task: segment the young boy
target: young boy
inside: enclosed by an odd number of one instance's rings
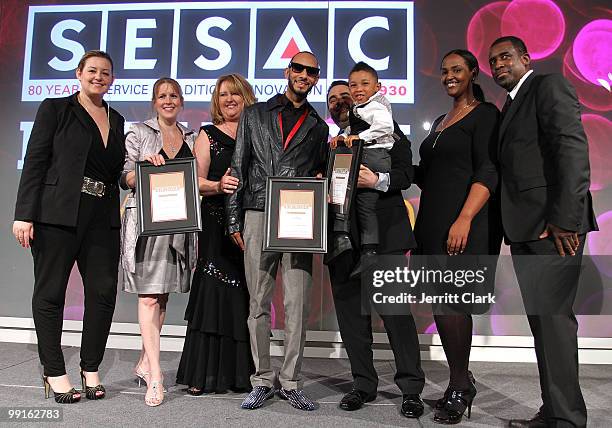
[[[385,173],[391,169],[391,160],[389,152],[395,142],[394,125],[391,106],[388,100],[378,92],[381,86],[376,70],[364,62],[359,62],[354,66],[349,74],[349,87],[351,95],[355,104],[349,113],[349,127],[340,135],[332,139],[330,144],[334,149],[341,140],[350,148],[354,140],[360,139],[364,141],[362,156],[362,163],[374,172]],[[358,189],[356,197],[356,208],[360,232],[362,257],[350,276],[357,276],[369,265],[373,263],[379,242],[376,208],[379,195],[377,190],[371,189]],[[346,225],[334,224],[334,232],[344,235],[347,231]]]

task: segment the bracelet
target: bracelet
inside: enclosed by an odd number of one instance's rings
[[[217,185],[217,192],[221,194],[222,193],[223,193],[221,185],[221,181],[219,181]]]

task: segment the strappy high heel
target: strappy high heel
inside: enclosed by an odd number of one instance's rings
[[[198,388],[193,386],[190,386],[187,390],[188,394],[192,395],[193,396],[199,396],[203,394],[204,392],[203,388],[201,389]],[[164,392],[166,392],[165,390]]]
[[[81,393],[74,388],[72,388],[68,391],[63,393],[58,393],[53,391],[48,380],[48,376],[43,376],[43,382],[45,393],[45,399],[48,399],[52,390],[56,403],[63,404],[70,404],[77,403],[81,398]]]
[[[154,407],[161,405],[163,401],[164,397],[164,389],[162,381],[152,381],[150,388],[152,389],[153,395],[148,397],[145,393],[145,403],[147,406]]]
[[[82,385],[82,390],[85,394],[86,398],[90,400],[95,400],[102,399],[106,396],[106,391],[102,383],[92,387],[86,385],[86,377],[81,369],[80,373]]]
[[[138,387],[140,388],[143,382],[146,387],[148,385],[147,378],[147,376],[150,376],[150,372],[144,372],[140,370],[140,367],[138,367],[134,369],[134,374],[136,377],[136,382],[138,383]],[[163,388],[163,392],[166,393],[168,392],[166,388],[164,386]]]
[[[140,388],[143,381],[145,385],[147,385],[147,381],[146,377],[151,375],[149,374],[151,373],[141,371],[140,366],[139,366],[134,369],[134,375],[136,376],[136,380],[138,384],[138,388],[139,386]]]

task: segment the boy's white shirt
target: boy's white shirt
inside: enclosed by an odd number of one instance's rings
[[[394,125],[391,105],[387,99],[379,92],[377,92],[365,102],[360,104],[353,105],[353,113],[370,125],[369,129],[365,130],[358,134],[359,138],[366,142],[365,148],[384,148],[389,149],[393,147],[394,140],[393,136],[394,132]],[[349,135],[350,131],[350,126],[341,134],[345,137]],[[375,140],[375,144],[367,144]]]

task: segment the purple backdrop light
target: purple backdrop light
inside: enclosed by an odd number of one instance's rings
[[[606,19],[599,19],[589,23],[582,28],[576,37],[573,44],[573,57],[576,65],[581,74],[590,82],[597,85],[604,85],[607,81],[607,89],[610,90],[612,67],[612,20]]]
[[[501,31],[503,35],[514,35],[522,39],[528,47],[532,59],[540,59],[549,56],[558,48],[562,41],[565,33],[565,20],[562,11],[552,0],[513,0],[505,10],[501,19]]]
[[[467,33],[467,44],[468,48],[478,59],[480,69],[489,76],[492,76],[488,64],[488,53],[490,45],[494,40],[501,36],[501,18],[510,3],[505,1],[501,1],[488,4],[484,6],[475,13],[468,24]]]
[[[573,48],[570,47],[566,52],[563,59],[563,74],[572,84],[575,88],[580,101],[583,105],[593,110],[600,111],[608,111],[612,109],[612,98],[606,89],[602,86],[596,86],[584,78],[575,64],[572,52]]]
[[[596,191],[609,187],[612,182],[612,171],[609,166],[612,164],[612,154],[610,138],[612,134],[612,123],[604,117],[594,114],[583,114],[582,121],[589,144],[589,157],[591,169],[591,190]]]
[[[587,239],[590,255],[612,255],[612,241],[606,231],[612,230],[612,211],[606,211],[597,217],[597,221],[600,231],[588,234],[588,238]],[[608,266],[607,269],[602,270],[601,266],[598,265],[599,270],[612,278],[612,266]],[[593,260],[601,259],[598,257],[594,257]]]
[[[424,334],[436,334],[437,332],[437,328],[435,322],[433,322],[425,329]]]

